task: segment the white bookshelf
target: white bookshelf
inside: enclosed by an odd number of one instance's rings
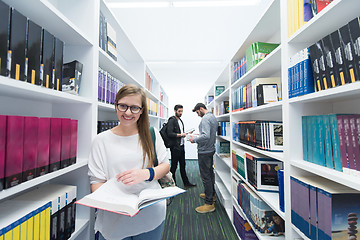
[[[145,87],[145,71],[151,71],[117,21],[114,15],[103,0],[89,1],[35,0],[3,0],[6,4],[13,7],[25,16],[64,42],[64,63],[77,60],[83,64],[82,79],[78,96],[33,85],[6,77],[0,75],[0,115],[36,116],[41,117],[71,118],[78,120],[78,130],[77,163],[54,172],[49,173],[20,184],[11,188],[0,191],[0,206],[5,201],[39,186],[43,184],[53,183],[77,185],[77,200],[90,193],[90,186],[87,174],[88,169],[87,164],[92,141],[97,134],[97,121],[104,120],[117,120],[114,105],[98,102],[98,68],[100,67],[124,83]],[[99,24],[100,10],[116,31],[117,47],[117,62],[99,47]],[[94,239],[94,213],[89,207],[77,206],[76,218],[76,229],[70,239]],[[153,92],[146,91],[147,96],[159,105],[162,104],[166,109],[167,114],[168,97],[158,82]],[[163,117],[155,116],[150,117],[150,124],[158,128],[162,122],[167,119],[167,115]],[[163,101],[160,100],[160,88],[164,95]]]
[[[309,239],[291,223],[290,175],[318,175],[329,181],[333,181],[354,189],[360,192],[360,176],[359,172],[344,173],[302,160],[302,133],[301,116],[340,113],[360,113],[360,82],[353,83],[289,99],[288,94],[288,58],[302,49],[307,47],[346,24],[351,20],[360,15],[360,4],[355,0],[335,0],[290,37],[287,33],[287,1],[274,0],[269,6],[255,27],[236,52],[231,62],[239,61],[245,54],[246,48],[256,41],[280,43],[275,50],[238,80],[233,83],[229,76],[229,99],[231,107],[231,95],[233,90],[241,85],[245,85],[255,78],[262,77],[282,77],[282,101],[231,113],[222,119],[232,122],[243,120],[279,120],[283,122],[284,152],[275,152],[263,151],[232,140],[232,136],[229,140],[231,144],[231,150],[240,148],[245,151],[250,150],[275,159],[282,161],[284,166],[285,214],[279,210],[278,193],[256,192],[260,197],[285,220],[286,234],[284,239]],[[228,178],[242,179],[251,189],[256,190],[232,168]],[[236,193],[233,188],[231,193],[233,206],[240,212],[242,212],[234,197]],[[267,236],[261,236],[257,235],[261,239],[272,239]],[[218,137],[219,142],[225,140]],[[224,71],[229,71],[227,66]]]

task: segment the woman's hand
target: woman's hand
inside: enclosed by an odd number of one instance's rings
[[[117,181],[121,182],[126,185],[132,185],[137,184],[144,181],[149,179],[150,175],[150,173],[148,169],[130,169],[132,170],[128,170],[116,175],[116,177]]]

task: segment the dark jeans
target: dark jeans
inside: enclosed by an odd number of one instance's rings
[[[180,172],[182,180],[184,184],[185,185],[189,184],[189,181],[186,173],[185,166],[185,154],[184,145],[180,146],[175,146],[170,148],[171,154],[171,166],[170,171],[172,174],[175,181],[175,174],[177,167],[179,161],[180,167]]]
[[[214,186],[215,182],[215,176],[213,166],[213,156],[215,152],[214,150],[214,152],[201,154],[202,153],[198,153],[198,160],[200,175],[204,186],[205,192],[205,203],[208,204],[212,204],[213,202],[213,197],[215,194],[215,190]]]

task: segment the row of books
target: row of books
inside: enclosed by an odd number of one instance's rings
[[[107,130],[111,129],[115,127],[119,124],[119,121],[117,120],[115,121],[111,120],[107,120],[105,121],[98,121],[97,124],[97,132],[98,134]]]
[[[233,140],[241,143],[263,150],[270,151],[283,152],[283,127],[282,122],[278,121],[253,120],[252,120],[247,121],[241,121],[233,123]]]
[[[1,203],[0,210],[0,239],[27,239],[31,240],[46,239],[56,240],[57,239],[69,239],[75,230],[76,208],[75,204],[77,191],[77,187],[68,185],[46,184],[36,189]]]
[[[316,164],[347,173],[359,174],[360,168],[360,114],[331,114],[329,115],[303,116],[302,121],[303,147],[303,159]]]
[[[77,94],[74,79],[75,72],[72,67],[72,63],[63,64],[63,56],[64,42],[52,35],[51,33],[23,15],[15,9],[10,7],[0,0],[0,22],[2,23],[0,26],[0,75],[27,82],[33,84],[60,91],[68,92],[73,94]]]
[[[244,219],[238,212],[235,208],[234,206],[233,209],[233,224],[240,238],[240,239],[253,240],[258,240],[258,238],[252,229],[247,220]]]
[[[219,136],[230,137],[230,122],[219,121],[218,124],[218,128],[217,135]]]
[[[104,102],[107,103],[114,104],[115,100],[116,94],[121,87],[125,85],[125,84],[118,79],[113,76],[107,71],[99,67],[98,76],[98,101]]]
[[[21,183],[68,166],[76,162],[77,146],[77,137],[78,121],[74,119],[64,118],[43,118],[23,116],[0,115],[0,190],[12,187]]]
[[[209,104],[210,103],[214,100],[214,96],[212,95],[207,95],[209,96],[205,96],[205,101],[204,99],[205,104]]]
[[[168,111],[167,107],[163,106],[165,105],[160,104],[159,107],[159,117],[166,118],[164,117],[168,116]]]
[[[311,93],[315,91],[314,84],[314,79],[312,71],[309,48],[305,48],[298,52],[296,54],[289,58],[288,79],[288,86],[289,98],[291,98]]]
[[[216,153],[220,155],[226,155],[226,156],[230,155],[230,142],[226,141],[216,141],[215,145]]]
[[[270,78],[256,78],[247,84],[246,85],[242,85],[235,89],[232,93],[232,111],[234,112],[243,110],[248,108],[255,107],[265,104],[279,101],[282,99],[282,95],[281,91],[282,87],[281,83],[280,78],[276,77],[272,77]]]
[[[359,18],[357,17],[339,29],[324,37],[309,47],[310,56],[315,84],[315,91],[319,91],[353,82],[360,80],[360,53],[358,43],[360,36],[360,27]]]
[[[302,177],[298,176],[290,176],[291,212],[291,222],[310,239],[314,240],[347,239],[356,239],[360,237],[357,228],[357,222],[360,211],[360,193],[343,185],[315,176]]]
[[[236,82],[238,80],[247,73],[246,56],[242,57],[239,62],[234,62],[233,68],[232,83]]]
[[[276,236],[281,236],[285,234],[285,223],[283,219],[264,201],[250,188],[243,182],[239,181],[237,191],[237,200],[244,213],[253,226],[253,230],[257,231],[261,234]]]
[[[280,45],[275,43],[257,42],[253,42],[246,50],[246,67],[248,72],[252,67],[253,67],[259,63],[261,61],[276,48]]]
[[[288,0],[287,10],[288,14],[288,35],[289,37],[299,29],[313,17],[329,4],[333,0]]]
[[[149,115],[156,116],[157,116],[158,112],[158,104],[149,98],[147,98],[147,102],[148,110]]]
[[[218,116],[223,115],[229,113],[229,101],[225,100],[227,101],[222,101],[222,102],[216,105],[215,106],[215,115]]]
[[[146,73],[145,71],[145,88],[149,90],[151,93],[153,90],[154,80],[147,71]]]
[[[105,51],[107,53],[116,61],[117,61],[117,55],[116,36],[116,32],[111,25],[106,19],[103,13],[100,10],[99,29],[99,47]]]
[[[279,185],[278,170],[283,169],[283,165],[281,161],[261,155],[251,151],[245,151],[241,149],[232,149],[232,165],[233,169],[239,173],[243,179],[248,181],[257,191],[264,191],[279,192]]]

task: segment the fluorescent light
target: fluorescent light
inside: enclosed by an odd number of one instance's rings
[[[239,6],[254,6],[259,4],[259,0],[231,0],[227,1],[225,0],[223,1],[175,1],[172,3],[174,7],[220,7]]]
[[[108,7],[111,8],[155,8],[170,7],[170,2],[110,2],[112,3],[107,3]]]

